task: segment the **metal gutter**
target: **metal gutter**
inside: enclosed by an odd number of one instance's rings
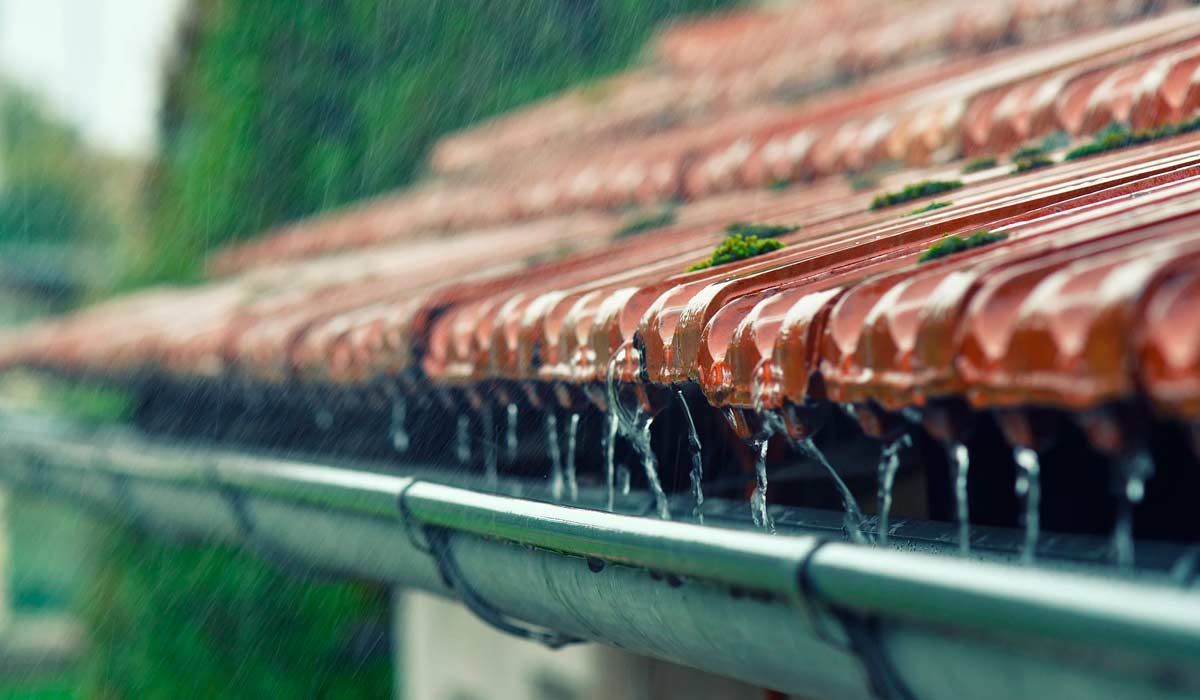
[[[0,423],[0,480],[13,486],[81,499],[143,520],[151,530],[238,542],[287,560],[452,595],[448,581],[498,615],[812,698],[867,698],[875,692],[901,698],[1122,697],[1195,697],[1200,691],[1200,599],[1155,577],[1146,580],[1005,564],[850,544],[829,539],[827,530],[793,530],[773,536],[723,526],[664,521],[483,493],[415,478],[195,448],[161,446],[125,433],[84,434],[24,427]],[[428,549],[432,533],[447,544],[438,562]],[[445,560],[453,562],[457,578],[447,580]]]

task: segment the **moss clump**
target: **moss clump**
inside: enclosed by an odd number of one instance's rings
[[[1048,151],[1041,145],[1027,145],[1019,148],[1011,154],[1010,158],[1014,163],[1023,160],[1044,156]]]
[[[907,216],[917,215],[931,211],[951,206],[952,202],[946,201],[935,201],[913,210],[906,215]]]
[[[714,251],[709,259],[697,263],[688,267],[688,272],[701,270],[753,257],[783,248],[785,244],[773,237],[796,230],[796,227],[739,223],[730,224],[726,230],[726,238]]]
[[[877,210],[910,201],[936,195],[962,187],[963,182],[956,180],[945,181],[933,180],[915,183],[907,186],[900,191],[882,194],[874,198],[870,207],[871,210]]]
[[[1019,148],[1011,154],[1010,158],[1014,163],[1046,156],[1051,152],[1065,147],[1069,143],[1070,137],[1065,131],[1059,130],[1048,135],[1039,142],[1034,144],[1027,144]]]
[[[960,252],[1005,240],[1009,235],[1005,232],[991,232],[987,230],[979,230],[965,238],[955,235],[949,236],[930,246],[918,259],[918,263],[922,263],[940,258]]]
[[[962,174],[970,174],[990,169],[994,167],[998,164],[998,160],[993,156],[976,158],[970,161],[963,167]]]
[[[665,207],[655,212],[637,214],[632,218],[613,235],[617,238],[621,238],[639,234],[673,224],[676,220],[676,214],[673,207]]]
[[[1042,155],[1036,155],[1020,159],[1014,161],[1014,167],[1011,174],[1017,174],[1054,165],[1054,161],[1049,157]]]
[[[1139,145],[1200,130],[1200,116],[1189,120],[1168,124],[1152,129],[1133,131],[1123,124],[1111,124],[1093,137],[1092,141],[1069,151],[1065,156],[1065,160],[1073,160],[1123,148]]]

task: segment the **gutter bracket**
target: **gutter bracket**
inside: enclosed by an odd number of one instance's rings
[[[799,569],[799,582],[803,600],[807,603],[817,635],[828,643],[852,653],[860,660],[868,677],[873,694],[880,700],[918,700],[907,686],[889,657],[881,638],[882,632],[878,618],[862,615],[840,608],[825,601],[810,579],[809,570],[816,553],[831,540],[822,540],[815,545],[802,562]],[[831,616],[837,620],[848,644],[836,636],[822,621]]]
[[[579,637],[551,630],[535,628],[506,616],[477,594],[465,580],[454,557],[450,544],[451,531],[444,528],[423,525],[414,521],[407,509],[405,499],[408,489],[419,482],[414,480],[399,493],[398,503],[403,524],[414,547],[430,555],[436,563],[440,577],[447,588],[456,593],[464,604],[476,617],[489,626],[508,635],[537,642],[553,650],[586,641]],[[424,537],[418,538],[419,531]]]

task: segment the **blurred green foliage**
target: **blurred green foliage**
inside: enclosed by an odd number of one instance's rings
[[[162,117],[162,152],[145,191],[153,242],[137,273],[140,280],[195,278],[205,253],[220,244],[243,239],[270,226],[395,188],[419,176],[428,148],[439,135],[623,67],[635,58],[658,21],[683,13],[707,11],[735,3],[730,0],[525,0],[518,2],[465,2],[450,0],[199,0],[182,36],[182,48],[170,74]]]
[[[133,528],[109,523],[99,526],[96,539],[98,572],[83,598],[90,648],[83,663],[81,696],[96,698],[390,698],[392,681],[387,588],[355,582],[327,581],[288,574],[248,553],[224,545],[169,542],[150,537]]]
[[[94,234],[97,227],[112,228],[91,178],[97,170],[73,131],[44,117],[32,99],[16,90],[4,87],[0,92],[0,149],[3,177],[0,181],[0,247],[7,248],[16,245],[68,245]]]

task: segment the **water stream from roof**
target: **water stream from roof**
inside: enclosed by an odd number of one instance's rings
[[[610,512],[614,509],[615,493],[615,470],[614,465],[616,440],[619,428],[618,419],[615,413],[609,412],[608,417],[608,429],[605,441],[605,474],[607,497],[607,508]]]
[[[508,403],[506,409],[506,444],[507,460],[509,464],[515,464],[517,459],[518,446],[518,406],[514,403]]]
[[[841,496],[844,510],[843,524],[847,534],[851,540],[857,543],[866,543],[866,536],[863,531],[863,525],[864,517],[855,497],[846,484],[820,449],[813,441],[812,435],[793,440],[792,445],[797,451],[814,459],[823,466],[834,482]]]
[[[565,479],[568,499],[573,502],[578,500],[578,484],[576,466],[577,435],[581,416],[576,412],[571,415],[568,427],[568,432],[565,473]]]
[[[769,444],[770,432],[765,433],[750,440],[751,449],[755,452],[755,474],[756,484],[751,496],[751,512],[754,524],[772,535],[775,531],[775,526],[767,508],[767,495],[768,481],[766,465],[766,461]]]
[[[483,436],[482,444],[484,453],[486,483],[491,487],[496,487],[499,481],[498,468],[498,447],[495,439],[494,412],[491,404],[486,404],[481,413],[481,428]]]
[[[651,447],[651,426],[654,420],[653,416],[646,416],[639,441],[638,451],[642,454],[643,466],[650,490],[653,495],[659,517],[663,519],[671,519],[668,500],[661,484],[657,469],[657,459]]]
[[[878,543],[885,546],[888,542],[890,526],[889,522],[893,496],[894,481],[900,465],[900,451],[912,444],[911,436],[907,433],[903,433],[882,448],[878,470],[878,496],[879,506],[878,529]]]
[[[465,414],[461,414],[457,417],[456,436],[456,446],[455,450],[457,459],[460,464],[465,466],[471,461],[470,426],[470,422],[469,417]]]
[[[391,409],[391,418],[389,427],[390,439],[393,449],[400,453],[404,453],[408,451],[410,444],[410,438],[407,428],[407,398],[401,394],[395,397]]]
[[[548,451],[551,463],[550,482],[551,497],[556,501],[562,501],[564,488],[562,458],[558,433],[558,424],[556,412],[552,409],[547,411],[545,426]]]
[[[967,555],[970,551],[970,532],[968,486],[968,474],[970,463],[969,452],[964,444],[957,441],[950,443],[947,450],[954,468],[954,476],[955,508],[958,525],[959,544],[960,554]]]
[[[631,492],[631,474],[628,466],[622,464],[617,466],[617,484],[619,493],[624,496],[628,496]]]
[[[1113,537],[1113,549],[1115,561],[1120,568],[1128,570],[1134,565],[1133,509],[1144,500],[1146,481],[1154,474],[1154,463],[1148,451],[1143,448],[1139,448],[1119,461],[1121,482],[1118,491],[1118,512]]]
[[[643,411],[640,403],[632,415],[620,404],[617,388],[617,364],[632,352],[632,343],[626,343],[613,355],[608,364],[607,381],[607,393],[610,411],[616,418],[619,431],[630,443],[641,458],[644,471],[660,517],[664,519],[670,519],[669,503],[660,481],[657,469],[657,460],[651,444],[651,428],[655,415]]]
[[[702,509],[704,501],[703,488],[703,468],[702,445],[686,399],[682,391],[677,391],[676,395],[684,414],[688,429],[688,440],[691,457],[691,467],[689,475],[694,503],[693,514],[699,523],[703,523],[703,514]]]
[[[1016,447],[1013,456],[1019,468],[1016,483],[1016,493],[1024,503],[1024,519],[1025,540],[1021,554],[1021,561],[1028,564],[1034,561],[1037,546],[1040,535],[1040,461],[1037,452],[1032,449],[1024,447]]]

